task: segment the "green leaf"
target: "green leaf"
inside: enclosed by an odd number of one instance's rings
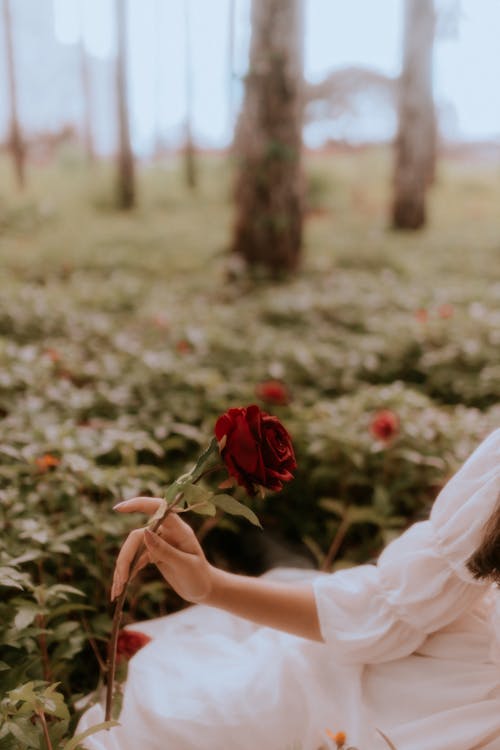
[[[362,506],[358,507],[350,506],[347,512],[347,516],[350,524],[362,523],[365,522],[381,525],[385,522],[385,518],[378,512],[374,508]]]
[[[342,517],[344,516],[346,509],[346,504],[339,499],[327,498],[323,498],[318,501],[318,505],[322,508],[326,510]]]
[[[69,711],[65,703],[64,697],[61,693],[57,692],[58,682],[47,687],[42,694],[41,699],[44,711],[63,720],[69,720],[70,716]]]
[[[206,502],[199,505],[194,506],[191,510],[195,513],[208,516],[215,516],[217,510],[215,505],[211,502]]]
[[[20,572],[14,568],[8,567],[0,567],[0,585],[3,586],[23,590],[29,581],[29,576]]]
[[[16,719],[18,720],[6,722],[7,729],[21,744],[22,748],[40,748],[40,734],[37,730],[31,723],[30,719],[21,718]]]
[[[208,501],[212,498],[213,493],[210,491],[198,485],[190,483],[184,487],[184,499],[186,503],[187,507],[200,503],[204,503]]]
[[[78,734],[65,744],[62,750],[75,750],[82,741],[88,737],[100,731],[109,729],[116,726],[119,726],[119,722],[115,720],[111,720],[109,721],[103,722],[93,726],[83,732]]]
[[[218,508],[232,515],[236,515],[243,516],[253,524],[261,528],[262,528],[260,521],[254,512],[245,505],[236,500],[233,496],[226,494],[220,494],[212,497],[211,500]]]
[[[14,703],[19,701],[30,702],[36,702],[36,694],[34,690],[35,685],[35,681],[30,681],[8,692],[9,699]]]
[[[218,453],[218,443],[216,438],[214,437],[211,441],[206,450],[201,454],[192,470],[189,473],[193,479],[197,479],[202,472],[205,468],[205,465],[208,460],[213,454]]]
[[[39,612],[39,609],[37,605],[28,602],[24,605],[19,608],[14,619],[14,625],[17,630],[22,630],[32,624],[36,617]]]

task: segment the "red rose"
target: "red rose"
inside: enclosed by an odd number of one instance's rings
[[[123,629],[118,633],[117,648],[117,658],[129,660],[135,653],[150,642],[151,638],[147,635],[141,632],[127,629]]]
[[[373,435],[378,439],[385,441],[387,441],[394,437],[399,432],[399,418],[395,413],[389,410],[382,410],[376,413],[371,423],[370,429]]]
[[[278,405],[285,405],[289,403],[290,399],[290,395],[286,386],[278,380],[270,380],[261,383],[256,386],[256,395],[265,402]]]
[[[215,434],[220,444],[223,439],[221,454],[229,472],[251,495],[255,494],[256,485],[275,491],[281,490],[284,483],[294,478],[291,473],[297,466],[290,436],[277,417],[272,416],[260,410],[256,404],[251,406],[230,409],[217,420],[215,427]]]

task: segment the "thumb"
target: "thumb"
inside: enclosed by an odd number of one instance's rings
[[[150,529],[146,529],[144,533],[144,540],[151,562],[159,566],[164,565],[169,566],[173,563],[186,561],[190,557],[189,553],[184,552],[176,547],[163,540],[160,536],[154,533]]]

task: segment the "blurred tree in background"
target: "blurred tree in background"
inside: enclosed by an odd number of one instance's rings
[[[238,172],[235,192],[236,212],[232,251],[242,257],[249,266],[261,265],[276,274],[283,270],[293,270],[298,266],[302,247],[302,214],[303,210],[301,154],[302,150],[303,86],[303,0],[252,0],[252,35],[249,70],[245,80],[245,97],[237,128],[235,150]]]
[[[135,169],[130,137],[128,100],[127,91],[127,18],[126,5],[120,0],[116,0],[117,55],[116,66],[116,85],[118,128],[119,137],[118,158],[117,196],[119,208],[129,209],[134,206],[136,199],[135,176]]]
[[[185,47],[185,78],[186,100],[185,134],[184,155],[184,167],[185,179],[187,187],[191,189],[195,189],[198,181],[195,155],[195,149],[192,129],[193,92],[192,55],[191,48],[190,25],[190,0],[185,0],[184,5]]]
[[[8,91],[10,114],[8,145],[12,155],[17,181],[20,188],[23,188],[25,184],[25,151],[18,114],[16,77],[15,64],[15,56],[12,24],[10,0],[3,0],[3,14],[5,38],[6,58],[6,65],[8,81]]]
[[[409,229],[418,229],[426,223],[426,191],[434,177],[436,154],[436,124],[432,85],[432,63],[435,27],[435,14],[433,0],[406,0],[405,5],[403,66],[399,89],[399,128],[396,143],[396,157],[394,181],[393,223],[396,228]]]
[[[79,7],[79,40],[78,44],[81,82],[81,88],[83,104],[83,111],[82,124],[84,148],[88,162],[92,164],[96,159],[92,128],[93,117],[89,63],[88,56],[85,48],[83,18],[83,13],[82,0],[80,0]]]

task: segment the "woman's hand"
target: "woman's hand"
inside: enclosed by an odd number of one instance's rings
[[[172,512],[164,520],[156,533],[142,529],[135,529],[129,534],[120,551],[115,568],[111,593],[111,600],[115,599],[122,591],[130,575],[130,566],[137,551],[144,542],[145,548],[133,569],[131,578],[150,562],[156,565],[167,582],[184,599],[191,602],[202,602],[211,593],[213,568],[208,562],[198,541],[191,527],[181,519],[177,513]],[[114,509],[120,512],[142,512],[153,515],[163,501],[159,498],[137,497],[117,504]]]

